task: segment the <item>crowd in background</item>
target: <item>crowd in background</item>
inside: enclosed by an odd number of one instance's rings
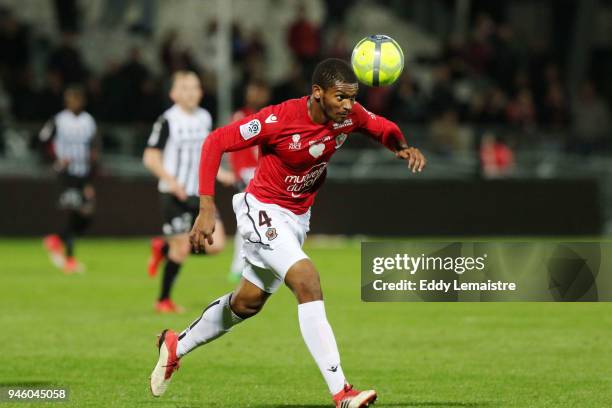
[[[581,86],[575,103],[571,103],[564,81],[564,67],[560,58],[543,43],[536,41],[526,46],[517,43],[512,27],[485,14],[477,14],[465,39],[452,33],[445,42],[440,58],[418,62],[430,72],[427,83],[408,65],[396,85],[384,88],[362,88],[359,99],[371,110],[402,123],[419,123],[428,127],[431,147],[441,153],[450,153],[472,148],[473,135],[465,137],[462,125],[503,127],[505,131],[496,132],[495,138],[503,142],[509,135],[515,144],[528,143],[531,134],[545,134],[572,150],[587,153],[610,146],[612,121],[609,104],[599,93],[597,84],[586,80]],[[157,51],[162,71],[155,75],[143,60],[140,47],[133,47],[122,61],[111,61],[101,74],[95,75],[87,65],[77,44],[79,34],[78,9],[74,1],[56,1],[60,41],[35,35],[32,27],[16,18],[9,9],[0,9],[0,93],[0,110],[18,121],[43,121],[63,108],[62,93],[67,84],[82,83],[88,95],[88,110],[101,122],[124,123],[153,121],[168,104],[167,85],[172,72],[181,69],[193,70],[202,76],[206,95],[202,104],[214,115],[216,111],[215,77],[197,61],[190,49],[179,44],[177,31],[164,32]],[[351,2],[326,1],[327,15],[321,26],[309,20],[303,4],[297,7],[294,21],[288,27],[286,41],[294,61],[287,78],[272,87],[272,103],[309,93],[311,72],[318,61],[325,57],[349,58],[351,49],[342,25]],[[237,72],[234,106],[240,106],[244,86],[250,79],[265,79],[267,45],[260,29],[245,34],[239,24],[232,25],[231,51],[232,62]],[[153,21],[155,0],[141,0],[145,18],[128,28],[131,34],[150,39],[155,27]],[[37,87],[31,60],[45,58],[42,86]],[[117,22],[122,2],[110,1],[103,18]],[[205,29],[207,36],[215,36],[217,24],[213,19]]]

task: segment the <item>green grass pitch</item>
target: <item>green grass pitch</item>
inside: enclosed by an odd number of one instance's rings
[[[0,288],[2,343],[0,371],[0,388],[28,384],[42,388],[68,387],[71,393],[69,403],[0,403],[0,408],[12,406],[99,407],[330,407],[330,398],[324,383],[300,336],[295,301],[286,287],[273,296],[260,315],[234,328],[230,334],[186,356],[166,395],[158,399],[149,396],[148,376],[156,360],[155,337],[165,327],[181,330],[193,321],[210,300],[233,289],[226,276],[231,254],[230,248],[218,257],[191,257],[182,271],[173,298],[188,309],[184,315],[160,316],[152,312],[159,281],[147,278],[145,267],[148,251],[147,239],[88,239],[78,242],[77,253],[89,269],[83,276],[65,276],[50,265],[39,240],[0,240]],[[327,312],[338,341],[345,373],[357,388],[374,387],[379,393],[379,407],[612,407],[612,308],[610,304],[496,303],[489,304],[369,303],[360,302],[359,249],[358,241],[339,241],[335,245],[307,243],[306,249],[321,272]]]

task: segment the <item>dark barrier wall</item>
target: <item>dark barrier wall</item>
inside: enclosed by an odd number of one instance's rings
[[[594,181],[585,180],[567,181],[548,181],[500,181],[478,182],[436,181],[412,182],[366,182],[344,183],[327,181],[315,203],[311,220],[311,233],[332,234],[362,234],[388,236],[443,235],[598,235],[602,224],[598,184]],[[96,181],[97,195],[97,211],[90,235],[159,235],[161,221],[155,181],[138,179],[101,178]],[[42,235],[56,230],[61,226],[62,214],[56,208],[58,185],[48,180],[14,179],[0,179],[0,235]],[[235,220],[231,204],[233,190],[217,186],[217,202],[228,233],[235,232]]]

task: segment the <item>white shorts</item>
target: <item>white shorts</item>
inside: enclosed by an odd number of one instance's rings
[[[242,255],[247,262],[242,274],[244,278],[257,286],[265,292],[274,293],[284,281],[285,276],[290,267],[298,261],[309,257],[301,250],[309,228],[310,210],[304,214],[298,215],[277,205],[259,202],[251,193],[240,193],[233,196],[233,208],[236,215],[238,232],[244,240]]]

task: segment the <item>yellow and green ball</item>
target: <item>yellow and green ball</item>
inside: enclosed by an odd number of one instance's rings
[[[395,40],[388,36],[384,35],[373,35],[363,39],[357,43],[352,52],[351,61],[352,67],[359,81],[369,86],[386,86],[391,84],[397,80],[401,73],[404,65],[404,56],[402,50]]]

